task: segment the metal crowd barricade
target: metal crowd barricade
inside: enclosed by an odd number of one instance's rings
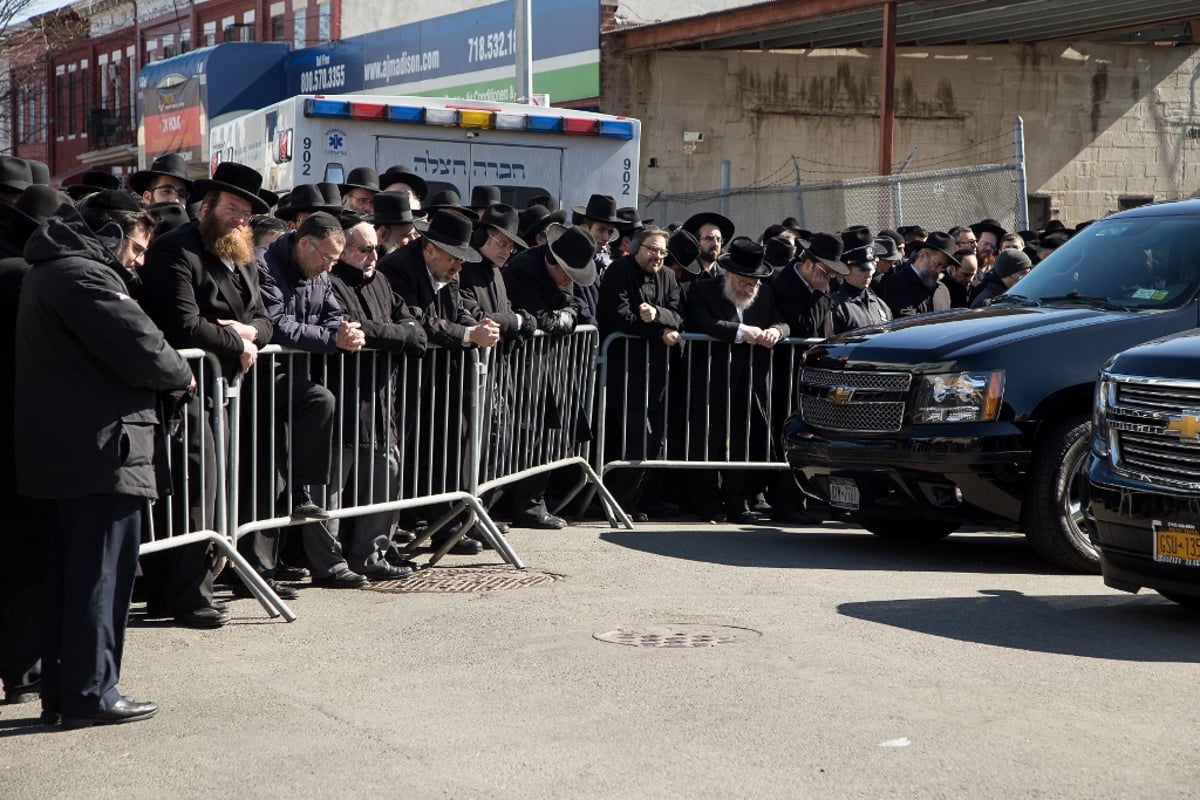
[[[177,351],[192,364],[197,383],[195,394],[190,398],[177,393],[165,396],[159,451],[164,461],[161,466],[170,476],[172,491],[163,494],[150,509],[149,539],[140,544],[139,555],[146,555],[201,542],[210,542],[237,572],[272,617],[283,615],[288,622],[296,617],[236,549],[235,539],[230,533],[228,510],[229,467],[225,415],[228,397],[219,362],[215,356],[197,348]]]
[[[663,344],[617,333],[604,339],[599,356],[600,401],[597,416],[596,467],[602,477],[614,470],[657,468],[786,470],[788,466],[778,453],[778,433],[794,402],[797,370],[804,351],[820,339],[784,338],[770,350],[749,344],[732,344],[700,334],[683,333],[681,346],[666,348]]]
[[[229,524],[237,539],[259,531],[305,524],[323,525],[337,539],[337,521],[434,505],[450,506],[403,552],[407,555],[455,519],[467,514],[458,532],[442,541],[426,565],[436,564],[474,523],[505,561],[517,568],[525,567],[490,518],[476,494],[480,454],[479,398],[487,368],[477,349],[455,351],[432,347],[421,357],[375,351],[318,355],[271,346],[260,349],[256,367],[231,389],[236,410],[230,414],[232,476]],[[329,520],[291,517],[292,487],[308,485],[314,502],[326,509]],[[329,481],[323,486],[305,477],[311,469],[322,467],[304,454],[327,452]],[[316,428],[311,421],[332,408],[332,440],[314,443]]]
[[[595,387],[595,361],[599,339],[595,326],[579,326],[569,335],[548,335],[540,332],[509,350],[495,349],[489,351],[479,407],[479,447],[481,454],[475,495],[479,496],[537,474],[575,465],[581,469],[581,479],[566,495],[555,510],[562,510],[588,483],[598,491],[610,520],[619,519],[627,528],[633,525],[604,485],[589,461]]]

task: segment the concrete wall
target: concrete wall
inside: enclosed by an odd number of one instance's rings
[[[910,171],[1009,161],[1013,156],[1013,119],[1020,114],[1025,120],[1029,194],[1049,197],[1052,214],[1071,222],[1097,217],[1117,209],[1122,197],[1178,198],[1200,190],[1200,48],[1057,43],[1027,46],[1005,45],[898,51],[896,87],[895,162],[898,166],[916,147]],[[719,188],[722,159],[731,161],[733,187],[789,178],[796,164],[806,183],[876,174],[878,156],[879,50],[822,50],[767,53],[737,52],[664,52],[624,58],[605,47],[605,110],[643,119],[642,192],[692,192]],[[688,155],[682,132],[703,131],[705,140]]]

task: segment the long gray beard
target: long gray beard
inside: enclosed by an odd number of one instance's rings
[[[722,290],[725,298],[733,304],[737,310],[743,311],[751,305],[757,297],[758,287],[756,286],[753,294],[747,300],[736,296],[728,283],[722,283]]]

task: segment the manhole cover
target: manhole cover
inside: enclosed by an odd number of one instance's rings
[[[435,567],[421,570],[407,578],[399,580],[371,582],[365,586],[366,590],[390,593],[476,593],[509,590],[549,584],[561,579],[562,576],[549,573],[515,569],[507,565],[487,565],[474,567]]]
[[[753,642],[761,637],[761,632],[742,627],[685,623],[643,626],[636,628],[620,627],[594,634],[593,638],[604,642],[646,648],[700,648]]]

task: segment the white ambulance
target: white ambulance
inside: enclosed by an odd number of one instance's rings
[[[475,185],[498,185],[503,201],[521,209],[532,196],[550,195],[565,205],[583,205],[592,193],[613,195],[619,206],[637,206],[640,122],[635,119],[559,108],[441,98],[369,95],[299,95],[212,127],[210,134],[211,171],[221,161],[241,162],[262,172],[265,188],[282,193],[298,184],[322,182],[342,183],[353,167],[373,166],[379,173],[399,164],[425,178],[431,192],[454,188],[466,203]]]

